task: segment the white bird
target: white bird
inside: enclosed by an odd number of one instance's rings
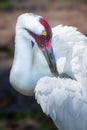
[[[25,95],[32,95],[35,91],[35,96],[38,102],[41,106],[43,111],[44,112],[51,117],[56,125],[59,129],[60,130],[87,130],[87,116],[86,118],[87,110],[87,75],[87,39],[82,33],[78,32],[76,28],[65,26],[59,25],[51,29],[50,26],[42,16],[35,15],[30,13],[27,13],[20,16],[19,15],[16,26],[15,49],[14,59],[12,67],[10,74],[10,82],[15,89],[21,93]],[[59,78],[64,76],[68,78]],[[57,77],[52,77],[53,75]]]

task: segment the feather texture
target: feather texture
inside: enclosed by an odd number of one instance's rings
[[[60,130],[86,130],[87,128],[87,96],[85,97],[83,90],[83,86],[77,81],[69,79],[63,79],[57,78],[43,77],[45,78],[41,78],[37,84],[37,85],[35,89],[35,96],[42,109],[45,114],[50,116],[54,122],[55,124],[59,129]]]
[[[35,90],[35,96],[37,100],[38,103],[40,104],[43,111],[45,114],[50,116],[55,124],[59,130],[87,130],[87,37],[85,37],[82,33],[78,32],[76,28],[65,26],[60,25],[58,26],[57,26],[52,29],[53,33],[53,40],[52,38],[53,43],[53,47],[55,54],[57,65],[58,69],[60,73],[66,73],[70,75],[74,78],[76,78],[76,81],[71,79],[66,79],[46,77],[40,79],[37,83]]]

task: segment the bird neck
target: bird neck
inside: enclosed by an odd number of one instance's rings
[[[23,62],[24,66],[26,62],[30,63],[28,65],[30,68],[31,70],[32,64],[32,48],[31,41],[30,40],[25,38],[21,36],[17,36],[15,40],[16,41],[15,48],[15,57],[14,55],[15,60],[19,60],[21,65],[22,65],[21,62]]]
[[[33,88],[32,87],[29,80],[31,76],[32,66],[32,52],[33,54],[32,49],[31,42],[30,40],[25,38],[21,35],[17,35],[15,39],[15,48],[14,59],[12,67],[10,74],[10,82],[15,89],[21,93],[25,95],[28,95],[30,91],[30,93],[35,89]]]

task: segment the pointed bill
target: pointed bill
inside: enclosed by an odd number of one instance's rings
[[[51,71],[54,76],[58,77],[59,75],[56,65],[56,63],[53,51],[52,46],[48,47],[45,47],[42,51],[46,59],[48,64]]]

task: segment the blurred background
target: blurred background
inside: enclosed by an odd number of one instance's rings
[[[8,0],[0,0],[0,130],[57,130],[52,121],[49,117],[45,116],[40,107],[37,103],[34,97],[27,97],[20,94],[14,90],[11,86],[9,82],[9,74],[11,66],[13,60],[14,50],[14,46],[15,28],[17,17],[21,14],[27,12],[32,12],[41,15],[48,21],[51,26],[51,27],[55,26],[59,24],[67,25],[77,27],[79,31],[80,31],[86,35],[87,35],[87,0],[12,0],[14,1]]]

